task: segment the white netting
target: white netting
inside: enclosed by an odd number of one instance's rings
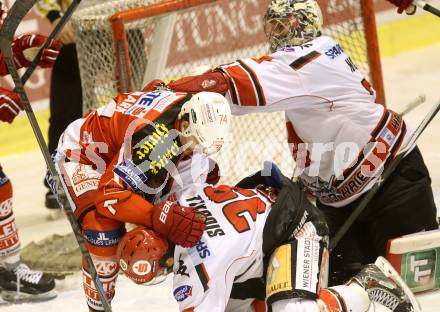
[[[158,1],[129,1],[117,0],[105,5],[92,7],[79,11],[75,14],[74,21],[79,38],[77,44],[83,90],[84,112],[105,104],[118,93],[118,85],[123,85],[122,91],[128,89],[139,90],[152,78],[173,79],[189,73],[197,66],[206,65],[213,66],[230,62],[243,57],[265,55],[268,51],[263,29],[262,20],[269,0],[221,0],[187,9],[176,11],[175,19],[166,22],[173,23],[169,30],[161,33],[154,32],[164,28],[158,17],[138,18],[124,25],[127,36],[127,47],[115,46],[111,29],[110,16],[124,7],[150,4]],[[223,182],[236,182],[238,178],[261,168],[263,160],[274,160],[288,176],[292,174],[294,165],[286,141],[284,115],[279,113],[261,115],[253,115],[233,118],[232,141],[218,158],[223,176]],[[365,34],[359,0],[318,0],[323,10],[325,26],[324,32],[338,40],[362,72],[368,77],[370,73],[367,61]],[[170,40],[164,51],[156,48],[167,43],[167,34]],[[166,57],[162,67],[157,65],[161,62],[157,55]],[[118,59],[122,65],[122,70],[117,70]],[[149,71],[153,68],[157,68],[152,77]],[[123,62],[124,58],[128,60],[128,66]]]

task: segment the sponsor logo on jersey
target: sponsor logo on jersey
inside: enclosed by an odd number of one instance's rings
[[[114,246],[118,244],[120,239],[122,236],[122,230],[118,229],[119,230],[106,231],[84,230],[84,234],[87,241],[92,245],[101,247]]]
[[[152,109],[158,112],[161,113],[169,106],[182,98],[187,94],[185,93],[170,93],[165,97],[160,99],[157,104]]]
[[[203,239],[199,240],[199,241],[196,246],[196,249],[201,259],[204,259],[210,256],[211,254],[211,253],[207,245],[208,244],[204,242]]]
[[[205,230],[209,237],[221,236],[226,235],[224,231],[220,226],[217,220],[213,217],[211,212],[207,209],[206,205],[203,199],[200,195],[194,197],[187,200],[189,205],[190,206],[194,208],[198,211],[203,213],[207,216],[206,223],[206,228]]]
[[[385,128],[380,135],[380,136],[388,145],[392,145],[395,139],[395,135],[387,128]]]
[[[78,197],[89,191],[95,191],[98,187],[101,176],[101,174],[94,170],[93,170],[92,166],[71,162],[63,164],[67,173],[72,188],[76,196]]]
[[[112,171],[119,176],[124,182],[130,186],[132,190],[136,191],[140,189],[140,185],[143,185],[147,180],[147,178],[143,172],[130,160],[127,160],[116,166]]]
[[[117,104],[116,108],[113,110],[116,112],[124,113],[134,105],[135,105],[138,100],[141,95],[142,97],[143,92],[134,92],[126,95],[126,97],[121,103]],[[107,105],[104,109],[108,107]],[[108,116],[109,115],[105,114],[103,115],[107,115]],[[103,114],[103,112],[100,113]],[[111,113],[110,116],[112,115]]]
[[[187,285],[183,285],[178,287],[174,290],[173,294],[176,300],[176,301],[181,302],[188,298],[188,297],[192,296],[192,286]]]
[[[338,56],[343,54],[344,52],[343,48],[338,44],[336,44],[336,45],[326,51],[325,54],[326,55],[331,59],[333,60],[334,59]]]
[[[216,85],[216,81],[214,80],[203,80],[203,83],[202,81],[201,85],[203,89],[207,89],[215,86]]]
[[[135,104],[125,110],[124,114],[138,117],[142,117],[146,115],[150,110],[152,106],[158,98],[162,97],[167,94],[167,93],[155,91],[156,92],[149,92],[144,94],[139,98]],[[118,106],[121,107],[121,105]]]
[[[174,162],[180,154],[180,149],[178,141],[176,139],[178,135],[177,131],[173,129],[168,129],[166,125],[162,123],[153,124],[154,129],[145,139],[135,146],[134,154],[138,161],[148,161],[148,171],[155,175],[157,174],[171,162]]]
[[[0,186],[4,185],[5,184],[9,181],[8,177],[5,175],[1,168],[0,169]]]

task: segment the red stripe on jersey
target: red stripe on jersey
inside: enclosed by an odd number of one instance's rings
[[[242,66],[248,73],[254,85],[254,90],[255,90],[258,101],[258,105],[260,106],[264,106],[266,105],[264,93],[260,83],[258,77],[255,73],[254,70],[245,63],[242,61],[238,61]]]
[[[289,145],[289,148],[294,159],[300,167],[303,163],[305,168],[309,167],[311,163],[311,159],[309,150],[305,148],[306,154],[307,155],[303,155],[304,150],[299,151],[299,144],[304,144],[304,141],[299,137],[294,128],[292,123],[289,121],[287,121],[286,124],[287,133],[287,137]],[[297,161],[298,156],[298,152],[300,152],[300,156],[299,154],[300,159],[298,160]],[[305,156],[305,161],[303,161],[303,160]]]
[[[244,106],[258,106],[258,100],[254,88],[254,84],[248,72],[240,65],[232,66],[225,68],[223,68],[227,73],[232,80],[235,87],[237,91],[239,99],[239,105]]]

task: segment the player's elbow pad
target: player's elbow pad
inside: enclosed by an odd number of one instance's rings
[[[219,71],[211,71],[200,75],[194,76],[190,76],[186,77],[170,82],[167,86],[171,89],[176,92],[181,92],[196,93],[204,91],[213,92],[219,93],[224,95],[229,89],[229,85],[227,77]]]

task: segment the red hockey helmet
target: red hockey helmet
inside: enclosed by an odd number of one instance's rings
[[[124,235],[118,245],[117,254],[119,261],[119,265],[124,274],[137,284],[150,285],[157,284],[166,279],[166,275],[172,270],[172,262],[168,265],[166,257],[168,249],[168,242],[159,236],[153,231],[144,227],[137,227]]]

